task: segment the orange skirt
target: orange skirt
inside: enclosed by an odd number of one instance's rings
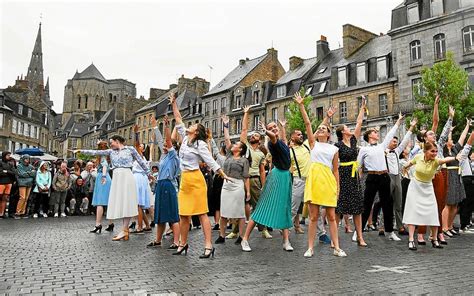
[[[180,189],[178,195],[178,201],[179,215],[184,216],[188,216],[199,215],[208,213],[207,190],[207,186],[203,175],[200,170],[195,170],[193,171],[183,171],[181,175]]]

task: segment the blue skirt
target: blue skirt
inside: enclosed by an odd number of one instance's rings
[[[102,177],[102,172],[98,172],[94,188],[92,205],[95,206],[107,206],[109,201],[109,196],[111,184],[111,179],[109,174],[107,172],[106,177],[106,183],[104,184],[101,183]]]
[[[292,179],[289,170],[281,170],[277,168],[273,168],[267,178],[259,200],[254,211],[251,216],[251,219],[257,223],[265,226],[277,229],[287,229],[293,227],[291,212]]]
[[[170,225],[179,221],[178,209],[177,194],[175,187],[170,180],[158,180],[155,190],[155,205],[154,220],[155,224],[160,224],[169,223]]]
[[[137,194],[138,202],[138,206],[139,206],[143,209],[149,209],[150,207],[150,203],[152,196],[152,194],[150,186],[147,175],[146,175],[142,173],[133,173],[135,179]]]

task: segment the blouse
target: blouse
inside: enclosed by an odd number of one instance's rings
[[[237,159],[234,159],[233,154],[229,153],[223,165],[223,169],[225,174],[229,177],[237,179],[244,179],[249,177],[249,164],[248,159],[244,158],[246,157],[241,157]]]
[[[177,131],[182,138],[183,138],[179,153],[180,162],[180,166],[182,171],[187,171],[200,169],[199,164],[200,161],[203,161],[215,172],[221,168],[213,158],[206,142],[201,140],[198,140],[193,143],[190,143],[187,135],[185,127],[183,123],[176,125]]]
[[[336,153],[338,152],[339,148],[335,146],[328,143],[323,143],[316,141],[312,150],[311,151],[311,162],[314,162],[322,164],[328,167],[332,170],[333,168],[333,160]]]
[[[424,154],[418,154],[409,162],[414,165],[415,165],[415,171],[414,175],[417,180],[421,182],[427,183],[431,182],[439,166],[440,159],[436,158],[433,160],[426,161],[424,158]]]
[[[112,169],[121,168],[133,168],[133,160],[136,160],[145,173],[148,175],[150,174],[150,170],[147,164],[143,159],[138,153],[134,147],[126,146],[122,149],[118,150],[111,149],[101,150],[80,150],[81,153],[91,155],[109,156],[110,158]]]
[[[290,151],[289,147],[281,140],[279,138],[275,144],[271,142],[272,141],[268,142],[268,148],[270,153],[272,157],[272,164],[277,168],[281,170],[289,170],[289,169],[291,165],[290,155]]]

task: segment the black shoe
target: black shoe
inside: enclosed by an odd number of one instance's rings
[[[161,241],[158,241],[154,240],[152,241],[146,245],[148,246],[146,247],[154,247],[161,246]]]
[[[219,229],[219,224],[215,224],[213,228],[211,229],[214,230],[219,230],[220,228]]]
[[[240,245],[242,241],[242,237],[239,236],[238,239],[233,243],[236,245]]]
[[[457,230],[453,228],[453,229],[448,230],[455,236],[456,236],[460,235],[458,231]]]
[[[179,246],[176,252],[172,253],[172,255],[181,255],[184,251],[185,256],[186,254],[187,256],[188,244],[187,244],[183,246]],[[178,249],[181,248],[181,250]]]
[[[98,232],[100,234],[102,230],[102,225],[96,225],[94,229],[89,232],[92,233],[96,233]]]
[[[150,228],[144,228],[143,231],[146,232],[151,232],[152,230],[151,226]]]
[[[136,225],[136,222],[132,222],[129,226],[129,229],[135,229]]]
[[[426,241],[418,241],[418,245],[426,245]]]
[[[227,225],[226,229],[227,228],[228,229],[232,229],[232,225],[231,224]]]
[[[414,241],[409,241],[409,242],[408,246],[409,250],[416,251],[417,249],[416,245],[415,245]]]
[[[220,236],[216,239],[215,244],[221,244],[225,243],[225,238],[221,236]]]
[[[213,247],[211,248],[205,248],[205,252],[201,255],[198,257],[201,259],[206,259],[212,257],[210,256],[214,257],[215,248]],[[210,251],[208,254],[207,251]]]
[[[170,250],[174,250],[178,249],[178,245],[177,245],[174,243],[172,244],[166,249]]]
[[[444,235],[450,237],[451,239],[454,235],[448,230],[449,231],[443,231],[443,233]]]
[[[438,241],[439,240],[431,240],[432,246],[434,248],[443,249],[443,248]]]
[[[155,227],[155,223],[153,222],[151,222],[150,225],[151,228],[154,228]]]
[[[441,240],[439,236],[438,235],[438,240],[441,245],[447,245],[449,244],[445,241],[447,240]]]
[[[113,232],[114,226],[114,224],[112,223],[110,224],[109,224],[105,230],[105,231],[112,232]]]

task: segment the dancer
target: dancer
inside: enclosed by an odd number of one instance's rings
[[[164,144],[162,135],[156,125],[156,120],[152,118],[152,124],[155,134],[155,140],[161,152],[161,159],[159,163],[159,168],[157,182],[155,188],[155,206],[154,221],[157,226],[155,239],[146,246],[150,247],[161,246],[163,234],[166,228],[166,223],[168,223],[173,232],[173,236],[174,242],[167,249],[178,249],[180,234],[178,209],[177,194],[178,189],[177,180],[180,172],[178,155],[172,144],[171,138],[170,123],[167,116],[164,117],[164,129],[165,139]],[[150,151],[152,155],[153,152],[153,145]]]
[[[260,224],[269,227],[282,230],[283,240],[283,249],[290,252],[293,251],[289,238],[289,230],[293,225],[291,218],[291,185],[292,187],[291,175],[289,171],[291,165],[289,148],[286,143],[284,122],[280,122],[281,129],[278,128],[277,123],[271,122],[266,125],[260,121],[261,128],[269,138],[268,148],[272,157],[272,162],[273,168],[269,174],[256,207],[253,212],[247,226],[246,231],[241,243],[243,251],[250,252],[251,250],[248,240],[252,231],[256,224]]]
[[[220,234],[218,238],[215,242],[216,244],[225,243],[225,231],[228,219],[238,219],[239,229],[239,237],[234,244],[241,244],[245,222],[245,201],[250,201],[249,165],[249,161],[244,157],[247,152],[247,146],[241,142],[232,144],[230,140],[229,129],[229,118],[225,114],[222,118],[222,123],[224,127],[224,135],[226,148],[229,152],[223,166],[224,173],[228,176],[231,182],[224,182],[221,193],[221,214],[219,228]]]
[[[379,134],[376,129],[368,129],[364,134],[364,140],[370,145],[361,148],[359,152],[357,160],[360,167],[364,167],[368,170],[364,195],[364,210],[362,218],[362,227],[365,227],[370,214],[375,196],[378,192],[383,211],[384,221],[384,232],[389,234],[388,239],[400,242],[400,238],[393,232],[393,201],[390,195],[390,178],[388,175],[387,163],[385,157],[385,151],[386,150],[402,122],[404,116],[400,113],[397,121],[390,131],[389,131],[381,144],[378,144]]]
[[[178,201],[180,220],[180,227],[181,241],[179,246],[174,255],[186,254],[188,249],[188,236],[191,217],[194,215],[198,216],[204,233],[205,243],[205,251],[199,258],[207,258],[214,256],[215,248],[213,248],[211,240],[211,227],[209,219],[207,215],[208,211],[207,198],[207,187],[203,176],[199,168],[199,161],[205,161],[213,171],[220,174],[223,179],[229,179],[212,157],[206,141],[207,137],[205,129],[202,124],[196,124],[192,125],[186,130],[179,110],[177,104],[175,94],[172,93],[169,98],[173,111],[174,117],[176,121],[176,129],[182,140],[179,153],[181,170],[182,170],[180,188],[178,195]]]
[[[472,146],[474,142],[474,130],[470,136],[460,155],[460,164],[462,171],[462,183],[463,181],[466,197],[466,199],[461,202],[459,211],[460,217],[461,231],[464,233],[468,233],[473,231],[474,229],[471,229],[472,221],[471,223],[472,214],[474,207],[474,151],[472,151]]]
[[[19,200],[16,211],[15,218],[27,217],[26,210],[29,198],[36,174],[35,168],[31,165],[30,160],[30,156],[27,154],[23,154],[20,158],[18,165],[18,178],[19,196]]]
[[[112,181],[109,174],[109,164],[110,160],[108,156],[98,156],[96,160],[97,166],[97,176],[94,187],[92,205],[96,207],[96,225],[94,229],[89,232],[94,233],[100,232],[101,234],[102,226],[101,224],[104,211],[104,207],[108,206],[110,190]],[[108,149],[107,141],[100,141],[98,144],[98,150],[104,150]],[[110,232],[113,231],[114,223],[109,223],[108,227],[105,230]]]
[[[138,211],[136,183],[131,170],[135,159],[151,180],[152,178],[149,168],[138,153],[134,147],[124,145],[125,139],[118,135],[113,135],[110,140],[110,149],[102,150],[73,150],[74,153],[80,152],[87,155],[104,156],[109,156],[113,170],[113,175],[109,197],[107,216],[107,220],[119,219],[121,218],[123,222],[122,229],[113,239],[112,241],[129,240],[129,231],[128,227],[131,217],[137,216]]]
[[[414,177],[411,181],[409,185],[403,219],[403,223],[408,224],[409,234],[409,250],[417,250],[414,240],[415,225],[427,225],[431,226],[432,235],[431,240],[433,248],[443,248],[439,243],[437,239],[437,233],[440,222],[437,213],[436,198],[434,192],[432,180],[439,166],[455,159],[454,157],[449,157],[442,159],[437,158],[438,151],[436,145],[428,141],[424,146],[424,154],[419,154],[412,159],[409,164],[404,167],[404,171],[408,170],[411,166],[415,165]]]

